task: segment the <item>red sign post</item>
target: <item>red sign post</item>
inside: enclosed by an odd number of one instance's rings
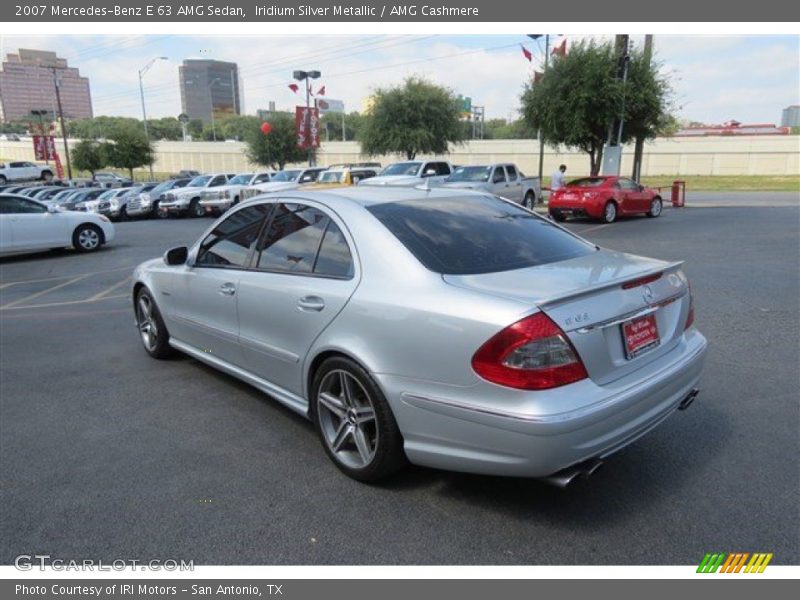
[[[295,119],[297,143],[298,147],[303,149],[316,148],[320,147],[319,116],[319,110],[315,107],[296,106],[296,114]]]
[[[33,140],[35,159],[39,161],[43,160],[46,161],[53,160],[55,163],[58,177],[62,179],[64,175],[63,168],[59,155],[56,149],[55,138],[51,135],[34,135]]]

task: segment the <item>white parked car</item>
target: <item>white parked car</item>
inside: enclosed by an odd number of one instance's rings
[[[435,185],[444,181],[453,171],[452,165],[446,161],[436,160],[432,161],[407,161],[391,164],[381,171],[378,176],[360,181],[357,185],[376,186],[399,186],[412,187],[420,184],[427,180],[430,185]]]
[[[252,185],[240,191],[240,200],[242,201],[265,193],[291,190],[296,189],[302,185],[309,184],[316,182],[321,174],[327,170],[327,167],[308,167],[310,168],[286,169],[278,172],[271,177],[269,182]]]
[[[42,250],[71,247],[80,252],[93,252],[114,239],[114,226],[105,216],[89,213],[62,210],[53,207],[49,208],[43,203],[15,194],[0,194],[0,255],[12,254]]]
[[[236,175],[232,174],[210,174],[196,177],[185,187],[167,192],[159,205],[159,212],[162,216],[175,215],[187,215],[193,217],[204,217],[205,209],[200,203],[202,196],[213,189],[225,185]]]
[[[53,172],[51,167],[37,165],[33,163],[25,161],[13,161],[6,163],[0,162],[0,186],[12,181],[23,181],[36,180],[51,181],[53,178]]]

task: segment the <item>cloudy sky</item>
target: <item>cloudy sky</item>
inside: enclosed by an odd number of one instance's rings
[[[148,117],[175,116],[181,112],[177,67],[184,58],[199,57],[233,61],[240,65],[246,113],[253,114],[273,99],[279,109],[288,109],[299,99],[287,88],[293,69],[321,69],[328,97],[343,100],[348,111],[361,109],[363,100],[377,87],[393,85],[409,75],[420,74],[474,100],[473,104],[484,105],[487,117],[516,118],[521,87],[544,54],[541,45],[522,35],[464,35],[258,36],[189,36],[185,35],[109,36],[74,35],[42,36],[0,35],[1,56],[20,47],[53,50],[90,78],[95,114],[141,116],[137,71],[153,57],[164,55],[170,60],[156,63],[144,79]],[[784,106],[800,103],[800,36],[688,36],[664,35],[655,37],[656,59],[673,80],[680,117],[714,124],[733,119],[748,123],[763,122],[778,123]],[[520,43],[534,54],[533,64],[524,59]],[[634,44],[642,44],[642,36],[632,36]],[[568,36],[569,45],[580,36]]]

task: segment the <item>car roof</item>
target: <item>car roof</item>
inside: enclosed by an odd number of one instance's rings
[[[306,189],[289,190],[275,193],[284,198],[293,197],[319,201],[332,205],[346,200],[364,206],[369,206],[393,202],[399,202],[415,200],[440,199],[480,195],[486,195],[479,192],[458,189],[442,188],[432,188],[428,190],[421,187],[397,187],[350,186],[346,187],[320,190]]]

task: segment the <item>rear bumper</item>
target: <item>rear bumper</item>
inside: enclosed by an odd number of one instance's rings
[[[552,213],[559,213],[565,216],[582,216],[586,217],[599,218],[603,216],[604,203],[591,200],[565,200],[557,198],[551,199],[548,203],[548,210]]]
[[[509,476],[544,477],[585,460],[605,458],[636,440],[665,420],[698,385],[706,353],[707,341],[695,328],[686,333],[678,346],[657,361],[608,386],[599,386],[588,380],[546,392],[519,392],[484,382],[465,388],[441,385],[393,376],[375,375],[386,393],[405,439],[405,452],[412,463],[450,470]],[[580,398],[581,402],[564,412],[543,412],[538,407],[552,405],[551,398],[542,403],[545,395],[554,393]]]

